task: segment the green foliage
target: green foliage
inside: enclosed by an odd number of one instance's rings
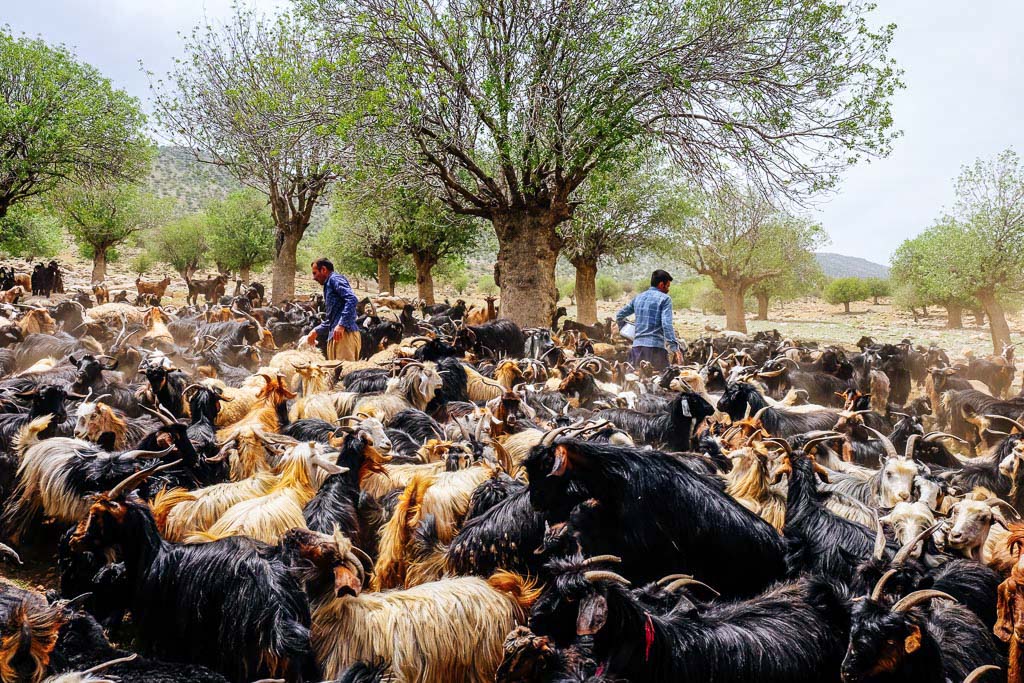
[[[469,277],[464,271],[449,278],[445,278],[445,280],[458,295],[463,295],[467,291],[469,284]]]
[[[6,28],[0,26],[0,88],[4,102],[0,109],[0,218],[13,205],[30,197],[50,192],[67,179],[74,182],[124,181],[140,177],[148,164],[150,145],[144,132],[145,118],[136,99],[117,89],[93,67],[80,61],[65,46],[50,46],[40,39],[15,36]]]
[[[620,281],[620,284],[623,294],[630,295],[634,292],[634,283],[625,279],[624,281]]]
[[[499,290],[492,275],[481,275],[477,281],[477,290],[480,294],[487,295],[498,295]]]
[[[559,295],[559,299],[569,299],[573,297],[575,290],[575,278],[559,278],[556,283]]]
[[[892,295],[892,287],[889,279],[879,278],[866,278],[865,281],[868,291],[868,295],[876,300],[880,297],[888,297]]]
[[[675,281],[671,284],[669,295],[672,301],[674,310],[684,310],[694,305],[700,306],[707,303],[708,293],[716,290],[708,277],[698,276]],[[719,299],[719,306],[723,305]]]
[[[211,202],[206,208],[207,238],[211,259],[220,265],[234,271],[259,268],[273,260],[275,226],[264,196],[251,190],[241,190],[230,193],[224,200]]]
[[[208,228],[206,214],[192,214],[169,222],[152,231],[149,235],[150,251],[155,258],[172,266],[182,277],[189,278],[208,261],[209,255]]]
[[[64,246],[65,234],[57,218],[40,207],[26,203],[15,205],[0,221],[0,251],[10,256],[32,259],[43,258],[51,258],[57,255]]]
[[[711,288],[700,290],[697,294],[694,301],[695,305],[701,309],[702,313],[716,315],[725,315],[725,309],[724,299],[722,293],[718,288]]]
[[[130,264],[130,268],[137,276],[141,277],[150,271],[157,261],[147,249],[142,249],[132,260]]]
[[[832,304],[844,304],[848,308],[849,303],[866,299],[870,296],[870,291],[866,280],[859,278],[840,278],[833,280],[826,285],[823,293],[826,301]]]
[[[619,282],[610,276],[604,275],[599,275],[596,279],[595,285],[596,287],[596,293],[599,299],[607,301],[611,301],[617,299],[622,293],[622,287]]]
[[[145,180],[146,189],[159,197],[173,197],[181,209],[187,212],[195,212],[203,210],[209,202],[222,199],[230,193],[240,189],[239,183],[224,167],[198,162],[188,149],[175,146],[159,146]]]

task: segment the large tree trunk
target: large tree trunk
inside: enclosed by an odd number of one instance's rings
[[[768,320],[768,314],[770,297],[768,295],[759,293],[756,296],[758,307],[758,320]]]
[[[575,291],[577,307],[576,321],[590,326],[597,322],[596,285],[597,264],[582,259],[575,262]]]
[[[417,280],[418,297],[429,306],[435,303],[434,292],[434,285],[432,275],[432,268],[434,264],[431,260],[419,254],[413,253],[413,260],[416,268]]]
[[[743,288],[732,283],[715,283],[722,293],[726,315],[726,327],[728,330],[746,333],[747,330],[745,322],[744,299],[744,292]]]
[[[1001,354],[1005,346],[1011,345],[1010,331],[1005,318],[1004,310],[994,293],[989,292],[978,293],[978,298],[983,307],[989,319],[989,324],[994,353]]]
[[[947,320],[946,329],[960,329],[963,327],[962,316],[962,306],[952,303],[946,305],[947,313]]]
[[[844,311],[846,315],[851,313],[850,308],[850,302],[846,301],[847,302],[843,302],[845,309]]]
[[[510,319],[522,327],[548,327],[557,304],[558,297],[555,276],[555,268],[561,244],[556,228],[561,221],[570,218],[567,210],[564,215],[550,208],[533,208],[496,214],[492,220],[499,243],[496,267],[496,281],[501,289],[501,317]]]
[[[244,284],[248,285],[250,281],[250,266],[244,266],[240,268],[239,275],[239,279],[241,279]]]
[[[983,308],[976,308],[972,310],[972,314],[975,319],[975,324],[980,327],[984,325],[985,319],[985,312]]]
[[[92,275],[92,284],[97,284],[104,281],[106,273],[107,257],[107,248],[94,248],[94,253]]]
[[[278,304],[285,300],[294,298],[296,269],[296,258],[297,248],[302,235],[302,231],[290,231],[286,232],[278,228],[275,241],[275,258],[272,273],[272,303]]]
[[[390,264],[390,259],[386,258],[377,258],[377,273],[378,289],[379,293],[393,293],[393,285],[391,281]]]

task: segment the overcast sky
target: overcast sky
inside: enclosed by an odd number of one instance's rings
[[[820,202],[816,214],[832,238],[828,250],[885,263],[902,240],[921,231],[951,202],[952,182],[962,165],[980,156],[990,157],[1011,145],[1024,154],[1022,114],[1024,107],[1024,42],[1021,38],[1024,4],[1019,0],[878,0],[877,23],[895,22],[898,26],[892,53],[905,72],[906,89],[897,96],[894,109],[896,125],[905,132],[890,157],[849,170],[837,194]],[[205,18],[217,21],[230,15],[231,0],[0,0],[0,20],[16,30],[73,46],[77,54],[148,105],[148,81],[139,68],[140,59],[148,70],[164,75],[181,51],[179,32],[186,32]],[[289,4],[283,0],[257,0],[255,6],[269,10]]]

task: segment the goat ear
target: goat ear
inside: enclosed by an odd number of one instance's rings
[[[920,648],[921,644],[921,632],[919,627],[915,625],[911,625],[909,634],[906,637],[904,643],[904,649],[906,654],[912,654]]]
[[[555,476],[559,477],[564,475],[570,466],[571,457],[574,453],[564,444],[559,444],[554,451],[554,462],[551,470],[547,476]]]
[[[607,601],[603,595],[595,594],[588,597],[580,604],[576,628],[577,636],[593,635],[600,631],[607,621]]]

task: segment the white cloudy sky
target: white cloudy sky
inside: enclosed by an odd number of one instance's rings
[[[848,171],[839,192],[819,204],[817,214],[833,240],[828,250],[884,262],[901,240],[924,229],[950,200],[952,182],[961,165],[1011,146],[1024,153],[1021,107],[1024,103],[1024,43],[1021,39],[1024,5],[1020,0],[878,0],[877,22],[895,22],[899,26],[892,52],[905,72],[906,90],[899,94],[895,103],[896,124],[905,132],[890,157]],[[0,0],[0,21],[16,30],[71,45],[82,59],[95,65],[117,84],[146,102],[149,84],[138,63],[157,74],[165,73],[182,46],[178,35],[206,19],[217,20],[229,15],[232,0]],[[284,0],[257,0],[256,6],[270,10],[289,4]]]

